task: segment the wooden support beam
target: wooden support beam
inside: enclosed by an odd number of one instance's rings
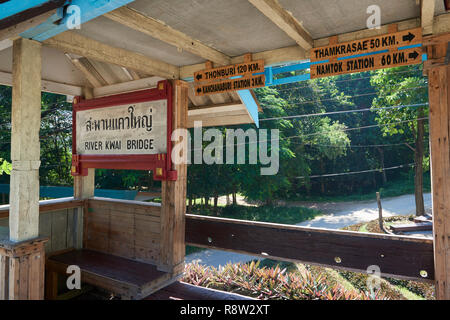
[[[107,85],[106,81],[103,78],[86,58],[73,58],[70,54],[66,53],[66,56],[69,60],[76,68],[82,72],[88,82],[91,86],[92,87],[99,87]]]
[[[438,0],[421,0],[421,26],[423,31],[423,35],[428,35],[433,33],[434,14],[435,12],[435,2]]]
[[[177,171],[177,181],[162,181],[161,229],[160,233],[161,237],[160,249],[159,270],[172,273],[175,276],[182,273],[184,269],[185,245],[185,224],[186,202],[187,168],[187,160],[184,163],[172,164],[172,169]],[[186,128],[188,107],[188,83],[181,81],[173,81],[173,130]],[[185,143],[183,150],[187,150],[187,137],[185,134],[173,143]],[[185,153],[182,157],[188,157]]]
[[[447,64],[439,64],[435,65],[431,65],[428,70],[429,96],[429,102],[430,112],[429,116],[432,192],[433,224],[436,295],[436,299],[446,300],[450,300],[450,146],[449,142],[450,136],[450,66]],[[433,60],[445,59],[448,48],[447,43],[441,43],[431,47],[429,51],[430,55],[428,59]]]
[[[78,86],[72,85],[51,81],[44,80],[44,78],[41,82],[41,90],[45,92],[55,93],[64,95],[77,96],[82,95],[82,88]],[[0,84],[5,85],[12,86],[13,82],[12,78],[12,74],[7,72],[0,72]]]
[[[41,107],[41,44],[35,41],[19,38],[13,43],[13,67],[12,112],[11,153],[12,167],[10,189],[10,202],[11,206],[10,225],[10,239],[15,242],[36,238],[39,232],[39,182],[40,148],[39,138]]]
[[[191,108],[188,112],[188,117],[187,128],[194,128],[194,121],[202,121],[202,126],[206,127],[228,125],[244,124],[253,123],[253,121],[248,112],[245,105],[241,103],[233,102],[235,103],[230,103]]]
[[[302,61],[310,58],[309,50],[305,50],[296,45],[277,49],[253,53],[253,59],[257,60],[261,59],[265,60],[265,65],[268,66],[276,64]],[[384,25],[377,29],[365,29],[357,31],[338,35],[338,42],[343,42],[357,40],[389,33],[389,25]],[[433,27],[434,34],[438,34],[450,32],[450,13],[435,16]],[[205,69],[204,63],[199,64],[189,65],[180,67],[180,79],[187,79],[192,78],[195,72]],[[415,18],[396,23],[399,31],[420,27],[421,23],[419,18]],[[314,39],[314,47],[328,46],[329,42],[329,37],[318,39]],[[234,64],[243,63],[245,54],[240,56],[232,57],[231,63]]]
[[[0,242],[0,300],[44,300],[44,295],[45,256],[45,244],[48,239],[39,238],[18,243],[12,242]]]
[[[90,198],[94,196],[95,186],[95,169],[89,167],[87,176],[74,176],[74,199],[78,200],[82,200]],[[83,93],[84,99],[90,99],[94,98],[93,89],[88,87],[84,87]]]
[[[88,168],[88,176],[74,176],[74,200],[84,200],[89,198],[94,197],[95,187],[95,168]],[[87,227],[87,219],[84,217],[87,213],[87,200],[83,206],[74,210],[74,217],[77,221],[76,226],[83,226],[82,230],[74,232],[81,235],[76,239],[75,247],[78,249],[85,247],[85,243],[86,237],[85,231]],[[83,91],[83,95],[85,99],[90,99],[94,98],[93,93],[93,88],[85,87]]]
[[[37,26],[36,21],[40,19],[40,24],[48,19],[41,19],[50,12],[51,14],[46,17],[49,18],[52,14],[56,12],[56,9],[64,5],[65,0],[54,0],[50,1],[20,1],[19,3],[9,4],[4,4],[10,9],[2,8],[0,15],[2,17],[0,20],[0,30],[13,30],[15,25],[20,26],[20,30],[27,25],[29,26],[20,32],[20,33],[32,27]]]
[[[0,31],[0,41],[7,39],[13,39],[18,37],[20,33],[21,33],[40,24],[44,22],[51,16],[55,14],[56,10],[52,10],[37,16],[13,25],[6,28]]]
[[[247,0],[251,3],[268,18],[290,37],[297,42],[300,47],[306,50],[310,50],[313,46],[313,40],[310,34],[306,31],[298,20],[289,12],[282,7],[278,0]]]
[[[100,87],[93,90],[94,97],[99,97],[128,92],[152,88],[156,87],[157,83],[164,79],[160,77],[148,77],[150,78],[145,78],[137,80],[109,85]]]
[[[12,112],[11,123],[12,127],[11,138],[11,151],[12,167],[10,187],[9,241],[0,241],[0,299],[5,300],[43,299],[44,287],[45,239],[38,239],[39,233],[39,182],[40,148],[39,138],[41,107],[41,44],[34,41],[20,38],[13,41],[13,68]]]
[[[300,60],[310,59],[309,51],[306,51],[297,45],[293,46],[277,49],[260,52],[251,54],[254,60],[264,60],[266,66],[283,62],[296,62]],[[198,64],[185,66],[180,67],[180,79],[192,78],[195,72],[205,69],[205,63]],[[231,64],[238,64],[244,62],[245,55],[241,55],[232,58]]]
[[[359,272],[367,272],[367,268],[372,265],[376,265],[380,267],[382,275],[408,279],[434,280],[433,257],[433,244],[432,240],[402,236],[363,233],[348,231],[320,229],[260,222],[245,221],[193,215],[186,215],[186,243],[190,245],[252,255],[275,260],[298,262],[331,267]]]
[[[141,78],[134,70],[128,70],[127,68],[123,67],[122,68],[122,69],[124,73],[128,78],[130,81],[142,79]]]
[[[144,33],[152,37],[172,45],[178,48],[189,52],[208,60],[210,60],[219,65],[226,65],[231,63],[231,59],[226,55],[213,48],[209,47],[197,40],[193,39],[185,34],[168,26],[162,22],[147,16],[128,7],[125,6],[105,14],[104,16],[110,19],[137,31]]]
[[[179,75],[179,68],[173,65],[157,60],[151,58],[139,53],[134,52],[124,49],[111,46],[83,36],[71,31],[67,31],[54,37],[44,41],[44,45],[50,47],[58,49],[62,51],[77,54],[92,59],[121,66],[132,69],[139,70],[143,72],[169,79],[178,79]]]

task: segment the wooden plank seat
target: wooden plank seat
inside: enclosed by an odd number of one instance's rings
[[[158,271],[156,266],[149,264],[120,257],[95,251],[83,249],[84,250],[74,250],[48,257],[46,265],[46,299],[54,299],[57,295],[57,275],[68,275],[66,273],[68,266],[75,265],[79,267],[81,272],[81,281],[109,291],[119,296],[123,299],[141,299],[147,296],[161,288],[177,280],[172,278],[171,274],[166,272]]]
[[[213,289],[201,287],[193,285],[179,281],[172,284],[152,294],[143,300],[258,300],[253,298],[241,295],[235,293],[225,292]]]
[[[432,231],[433,226],[432,222],[422,222],[420,223],[401,224],[395,225],[391,225],[390,228],[395,232],[404,232],[423,231]]]

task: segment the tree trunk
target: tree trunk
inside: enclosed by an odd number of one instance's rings
[[[415,155],[415,177],[414,181],[415,185],[415,195],[416,213],[417,217],[425,214],[423,194],[423,166],[424,144],[424,120],[417,120],[417,129]],[[418,118],[424,118],[422,107],[418,113]]]
[[[214,197],[214,210],[217,210],[218,204],[218,197],[216,194]]]
[[[325,181],[323,177],[321,179],[320,177],[321,189],[321,193],[324,194],[325,194]],[[324,162],[325,161],[321,160],[320,165],[322,174],[325,174],[324,169],[325,171],[324,166]]]
[[[384,150],[380,147],[377,148],[377,149],[380,155],[380,160],[381,166],[383,169],[385,168],[384,157]],[[385,170],[382,170],[382,178],[383,184],[385,184],[387,183],[387,179],[386,172]]]
[[[191,213],[192,203],[192,196],[190,196],[188,197],[188,201],[187,212],[190,213]]]
[[[232,193],[233,205],[237,205],[237,199],[236,192],[234,192]]]

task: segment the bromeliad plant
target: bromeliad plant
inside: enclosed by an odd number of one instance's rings
[[[286,268],[282,270],[278,265],[274,268],[259,267],[259,262],[252,262],[248,264],[229,264],[219,269],[201,266],[197,263],[193,263],[186,265],[183,281],[191,284],[245,295],[265,300],[367,300],[372,300],[385,299],[385,297],[379,293],[371,294],[347,290],[342,286],[335,284],[330,284],[323,275],[315,276],[308,272],[302,272],[302,274],[286,272]]]

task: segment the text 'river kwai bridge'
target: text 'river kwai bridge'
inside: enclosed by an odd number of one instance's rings
[[[177,281],[184,272],[185,244],[249,254],[287,261],[301,262],[363,272],[370,265],[379,265],[383,275],[435,282],[437,299],[450,299],[450,65],[450,17],[448,0],[313,1],[283,0],[153,0],[52,0],[26,1],[0,1],[0,84],[12,86],[11,171],[10,204],[0,208],[0,299],[52,299],[58,296],[58,278],[65,277],[68,265],[79,265],[82,282],[105,289],[124,299],[142,299]],[[248,124],[259,125],[258,114],[261,110],[252,89],[324,77],[422,63],[428,79],[429,90],[433,217],[433,240],[411,237],[338,231],[186,215],[186,183],[187,165],[172,162],[171,154],[174,143],[187,143],[182,135],[172,142],[173,130],[193,127],[195,121],[202,121],[203,127]],[[72,174],[74,178],[74,195],[70,198],[39,201],[41,91],[66,95],[73,103],[73,125]],[[152,170],[154,179],[162,181],[161,204],[94,197],[94,173],[98,169]],[[381,7],[381,26],[367,28],[367,6],[373,3]],[[282,78],[276,76],[287,72],[310,69],[310,73]]]

